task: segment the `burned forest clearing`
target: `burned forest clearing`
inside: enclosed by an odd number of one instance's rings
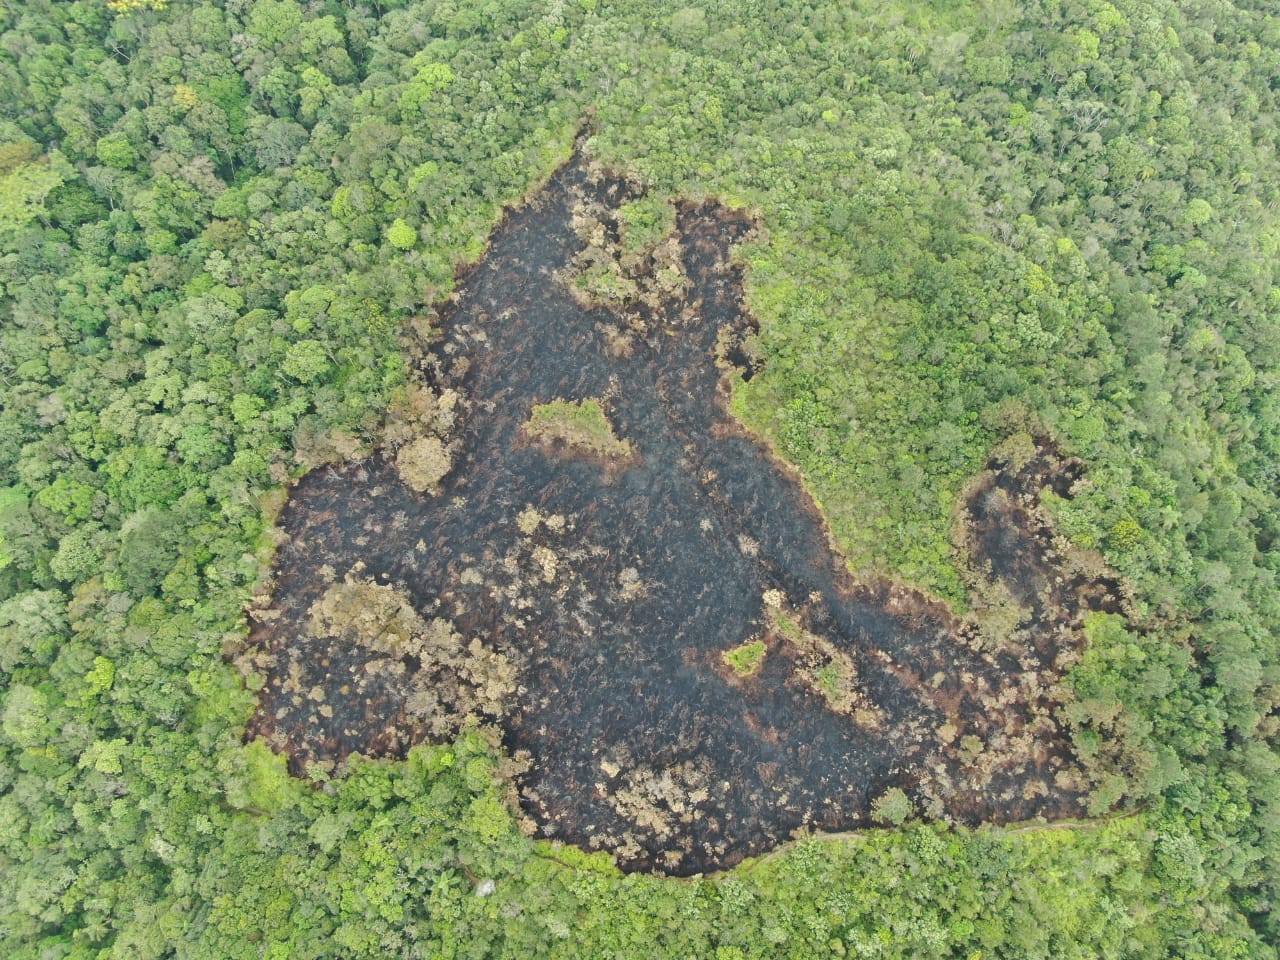
[[[1038,495],[1045,488],[1067,498],[1081,471],[1043,439],[1007,443],[967,491],[955,527],[975,601],[972,614],[956,615],[941,600],[885,579],[852,578],[799,476],[728,412],[733,380],[752,376],[755,324],[742,308],[742,271],[732,252],[754,229],[746,216],[712,203],[677,205],[666,233],[629,244],[627,209],[646,200],[637,187],[577,156],[505,220],[440,317],[439,336],[420,359],[421,437],[303,478],[290,494],[269,598],[241,663],[267,676],[251,731],[287,753],[295,772],[340,770],[349,755],[401,757],[413,743],[447,738],[467,723],[493,724],[512,759],[513,792],[530,833],[612,852],[625,868],[685,873],[714,871],[767,851],[799,830],[840,830],[874,824],[874,802],[894,789],[922,816],[973,825],[1082,815],[1095,772],[1070,750],[1064,674],[1081,654],[1085,616],[1123,613],[1122,590],[1098,559],[1055,540]],[[429,486],[410,452],[426,443],[442,457]],[[754,660],[747,669],[725,667],[744,648]]]

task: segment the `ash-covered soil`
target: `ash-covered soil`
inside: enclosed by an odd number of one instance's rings
[[[615,852],[623,868],[685,874],[719,869],[765,851],[800,829],[842,830],[871,824],[871,803],[892,786],[904,789],[921,815],[971,822],[1079,815],[1086,784],[1054,712],[1065,697],[1060,680],[1081,649],[1080,620],[1091,609],[1120,610],[1118,587],[1095,563],[1056,548],[1037,496],[1046,484],[1067,496],[1080,470],[1042,441],[995,459],[967,490],[956,542],[971,575],[977,613],[959,620],[940,602],[890,581],[856,582],[832,547],[820,516],[795,476],[726,412],[730,378],[749,375],[751,321],[742,311],[742,271],[729,252],[754,229],[744,216],[713,204],[680,206],[670,231],[640,243],[634,224],[638,189],[574,159],[529,204],[508,214],[484,258],[440,312],[438,338],[420,356],[421,385],[397,412],[384,450],[362,462],[312,471],[296,485],[280,519],[285,537],[240,664],[266,678],[250,733],[288,754],[294,771],[339,767],[351,753],[398,757],[417,741],[448,737],[467,716],[498,725],[511,755],[526,762],[515,781],[526,823],[541,835]],[[557,427],[556,442],[541,442],[527,428],[533,407],[557,402],[582,422]],[[755,640],[765,644],[763,660],[741,676],[723,655]]]

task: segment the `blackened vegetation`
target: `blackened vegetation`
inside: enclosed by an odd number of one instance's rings
[[[728,251],[753,231],[745,217],[711,203],[679,207],[673,232],[645,250],[625,252],[617,209],[639,195],[633,186],[574,161],[496,231],[488,254],[441,313],[442,338],[422,356],[424,422],[450,451],[452,467],[433,491],[413,493],[397,475],[394,451],[304,477],[286,507],[270,602],[263,602],[243,663],[266,678],[251,731],[288,753],[295,772],[333,769],[350,754],[398,756],[417,740],[445,735],[468,714],[499,723],[509,751],[526,763],[516,782],[528,825],[542,835],[615,851],[624,867],[686,874],[720,868],[766,850],[799,829],[836,830],[868,825],[873,801],[899,786],[922,815],[971,822],[1077,815],[1089,785],[1055,716],[1064,671],[1079,655],[1083,613],[1119,607],[1117,585],[1054,543],[1037,495],[1048,484],[1066,496],[1079,468],[1040,441],[996,457],[966,493],[958,545],[973,579],[976,614],[960,621],[940,602],[891,581],[854,581],[830,545],[822,520],[796,478],[726,412],[728,380],[753,328],[741,309],[742,273]],[[521,433],[535,404],[596,398],[634,454],[620,470],[523,441]],[[722,654],[750,641],[767,647],[756,672],[740,677]],[[388,609],[391,640],[354,599],[367,593]]]

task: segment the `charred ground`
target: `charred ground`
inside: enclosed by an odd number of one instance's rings
[[[753,231],[746,217],[713,204],[682,204],[663,235],[637,242],[625,213],[640,191],[575,159],[529,204],[510,213],[439,319],[440,337],[421,356],[422,386],[410,397],[403,433],[367,461],[312,472],[297,485],[280,518],[285,538],[241,663],[266,679],[249,733],[288,753],[294,772],[338,766],[352,753],[396,757],[421,740],[448,736],[467,715],[498,723],[511,755],[525,762],[515,781],[527,822],[542,835],[615,852],[624,867],[684,874],[727,867],[805,828],[839,830],[870,824],[872,802],[891,787],[901,787],[923,815],[971,822],[1079,815],[1088,783],[1058,718],[1064,672],[1080,654],[1084,613],[1121,608],[1117,585],[1093,563],[1056,544],[1038,502],[1042,487],[1067,496],[1080,470],[1042,441],[1008,445],[965,492],[956,542],[973,587],[975,614],[958,619],[940,602],[891,581],[855,581],[831,546],[821,516],[795,476],[726,412],[730,376],[748,375],[750,320],[742,311],[742,273],[729,250]],[[534,407],[560,401],[597,403],[628,455],[619,458],[569,445],[531,442],[527,427]],[[745,676],[728,667],[724,654],[747,643],[764,643],[763,659]]]

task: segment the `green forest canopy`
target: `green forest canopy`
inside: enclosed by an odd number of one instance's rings
[[[0,936],[10,957],[895,957],[912,958],[1275,957],[1280,938],[1280,590],[1280,321],[1279,16],[1255,0],[1085,0],[970,3],[611,0],[306,4],[286,0],[31,2],[0,10],[0,837]],[[950,540],[953,501],[998,441],[1045,432],[1088,463],[1088,482],[1072,501],[1049,501],[1063,535],[1099,551],[1135,585],[1146,629],[1096,619],[1068,721],[1078,751],[1102,769],[1097,806],[1129,812],[1071,829],[959,830],[918,823],[845,841],[811,840],[717,878],[686,881],[617,874],[606,858],[536,843],[519,833],[503,798],[499,756],[479,732],[392,763],[365,763],[319,789],[285,775],[283,760],[241,738],[254,693],[225,660],[245,638],[244,606],[261,580],[282,483],[373,438],[407,376],[399,332],[449,292],[457,265],[476,259],[498,214],[560,163],[588,114],[593,155],[645,177],[659,197],[714,195],[757,213],[766,237],[743,251],[765,368],[736,394],[737,412],[799,467],[856,572],[888,572],[963,603]]]

